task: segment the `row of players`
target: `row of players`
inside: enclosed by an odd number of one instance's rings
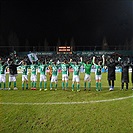
[[[3,88],[6,88],[6,74],[5,72],[6,68],[9,68],[9,80],[8,87],[9,91],[11,88],[11,84],[13,81],[14,85],[14,90],[17,89],[16,84],[17,71],[17,67],[20,67],[22,70],[22,88],[24,91],[24,86],[26,83],[26,89],[28,89],[28,70],[30,67],[31,71],[31,78],[30,76],[31,84],[31,88],[32,90],[36,89],[37,75],[37,69],[41,70],[40,71],[40,80],[39,87],[41,92],[42,89],[47,90],[47,82],[46,69],[49,68],[51,73],[50,85],[50,89],[51,91],[53,87],[53,83],[55,83],[55,87],[54,85],[55,90],[57,90],[58,78],[58,70],[61,66],[62,76],[62,89],[64,90],[68,88],[68,83],[69,69],[71,66],[73,70],[72,87],[72,91],[74,91],[74,86],[76,81],[76,90],[80,92],[80,78],[79,74],[81,65],[83,65],[85,70],[84,83],[84,90],[89,89],[90,91],[91,85],[91,71],[92,65],[94,65],[96,69],[95,74],[96,86],[96,90],[101,92],[102,88],[102,82],[101,84],[102,72],[101,73],[102,67],[106,65],[108,69],[108,79],[109,89],[110,91],[114,90],[114,82],[116,78],[115,75],[115,69],[118,64],[122,67],[121,84],[121,88],[123,91],[124,87],[124,83],[126,83],[126,90],[128,90],[129,76],[129,68],[131,65],[132,71],[132,85],[133,83],[133,65],[128,58],[126,60],[122,61],[120,57],[116,60],[112,58],[106,58],[106,61],[104,54],[101,59],[96,59],[96,57],[90,58],[86,61],[83,61],[82,56],[80,59],[80,63],[78,62],[72,63],[72,58],[68,63],[66,60],[62,63],[52,62],[52,60],[50,60],[47,64],[46,61],[42,61],[38,63],[34,62],[33,61],[31,65],[27,65],[26,61],[22,60],[19,64],[15,64],[14,61],[9,58],[6,62],[5,62],[1,60],[0,63],[0,88],[2,88],[2,82],[3,84]],[[44,81],[44,87],[43,85],[42,87],[43,83]]]

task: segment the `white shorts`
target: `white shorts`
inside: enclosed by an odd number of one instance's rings
[[[79,82],[80,81],[79,76],[80,75],[73,75],[73,77],[72,81],[75,82]]]
[[[40,81],[42,81],[46,82],[47,80],[47,79],[46,75],[40,75]]]
[[[17,74],[13,75],[9,75],[9,82],[15,82],[16,80],[16,78]]]
[[[51,82],[57,82],[58,80],[57,81],[57,76],[52,76],[51,78]]]
[[[103,75],[95,75],[95,80],[101,80],[102,76]]]
[[[6,75],[5,74],[1,74],[0,77],[0,82],[6,82]]]
[[[90,75],[85,73],[84,80],[85,81],[91,81],[91,76]]]
[[[30,79],[31,81],[35,81],[36,83],[37,79],[37,75],[31,75]]]
[[[68,81],[68,74],[62,74],[62,81]]]
[[[28,76],[26,75],[22,75],[22,81],[28,81]]]

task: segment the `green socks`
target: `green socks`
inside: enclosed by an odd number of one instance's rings
[[[66,82],[66,88],[68,88],[68,82]]]
[[[57,82],[55,85],[55,88],[57,88]]]
[[[79,86],[81,85],[77,84],[77,90],[79,90]]]
[[[96,89],[98,92],[98,82],[96,82]]]
[[[47,84],[48,83],[44,82],[44,89],[46,89]]]
[[[86,88],[86,82],[84,82],[84,88]]]
[[[100,90],[102,90],[102,85],[100,81],[99,84]]]
[[[72,84],[72,90],[74,90],[74,84]]]
[[[65,88],[65,83],[63,81],[62,83],[62,89],[67,88],[68,88],[68,82],[66,82],[66,87]]]
[[[64,89],[64,82],[62,82],[62,89]]]
[[[8,83],[9,89],[11,86],[11,82]]]
[[[31,82],[31,87],[33,87],[33,83],[35,82]]]
[[[22,83],[22,88],[24,88],[24,83]]]
[[[102,86],[101,82],[96,82],[96,90],[99,91],[100,90],[101,91],[102,90]]]
[[[42,82],[40,82],[40,88],[42,88]]]
[[[52,88],[52,83],[50,83],[50,88]]]
[[[14,87],[16,87],[16,80],[14,83]]]
[[[89,90],[91,87],[91,83],[89,81],[88,86]]]

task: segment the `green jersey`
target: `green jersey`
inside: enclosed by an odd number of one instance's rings
[[[61,64],[62,75],[63,74],[68,74],[69,68],[69,64]]]
[[[48,65],[42,64],[39,65],[40,75],[46,75],[46,70]]]
[[[85,69],[85,73],[90,75],[91,71],[92,64],[87,64],[83,63]]]
[[[0,74],[5,74],[6,70],[6,67],[9,65],[6,64],[4,65],[0,65]]]
[[[96,71],[95,72],[96,75],[101,75],[102,72],[101,72],[103,65],[100,66],[95,64]]]
[[[79,75],[80,69],[80,68],[82,64],[76,65],[74,65],[70,63],[70,64],[73,69],[73,75]]]
[[[29,67],[31,68],[31,73],[32,75],[36,75],[37,74],[37,70],[38,66],[39,65],[33,64]]]
[[[28,71],[29,65],[22,65],[22,67],[21,65],[22,75],[27,75],[28,73]]]
[[[53,76],[57,76],[58,74],[58,70],[59,66],[57,65],[52,64],[51,66],[52,68],[52,74]]]

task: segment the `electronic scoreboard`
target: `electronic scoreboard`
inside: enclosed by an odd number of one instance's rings
[[[57,54],[72,54],[72,47],[70,46],[58,46],[57,49]]]

